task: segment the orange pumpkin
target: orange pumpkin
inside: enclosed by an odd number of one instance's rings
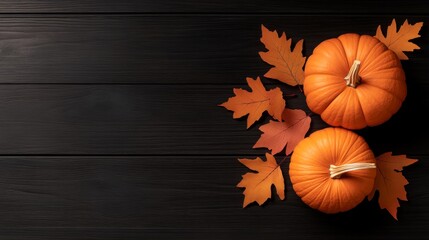
[[[326,213],[334,213],[343,212],[352,209],[362,201],[372,190],[376,174],[374,155],[363,138],[352,131],[340,128],[327,128],[315,132],[303,140],[297,145],[291,158],[289,173],[293,187],[298,196],[308,205],[313,208]]]
[[[392,115],[398,111],[407,94],[405,76],[399,59],[395,53],[374,37],[349,33],[324,41],[314,49],[306,64],[305,68],[304,91],[309,108],[314,112],[320,115],[324,121],[333,126],[340,126],[350,129],[359,129],[369,126],[376,126],[388,120]]]

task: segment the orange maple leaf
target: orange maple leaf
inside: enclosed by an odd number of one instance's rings
[[[271,154],[276,154],[283,150],[286,145],[286,155],[289,155],[294,149],[299,142],[304,138],[310,127],[311,119],[303,110],[297,109],[290,109],[286,108],[282,115],[283,122],[271,121],[267,124],[263,125],[259,128],[263,133],[260,138],[253,147],[254,148],[265,147],[271,150]]]
[[[286,104],[283,98],[283,94],[279,87],[267,91],[264,87],[259,77],[255,81],[251,78],[247,78],[247,82],[253,92],[249,92],[240,88],[234,88],[233,91],[236,96],[229,98],[227,102],[219,104],[229,110],[234,111],[233,117],[234,119],[242,117],[248,114],[247,123],[247,129],[255,122],[260,119],[264,111],[268,111],[269,114],[275,119],[281,120],[281,116]]]
[[[413,25],[409,24],[406,19],[404,23],[400,28],[397,33],[397,28],[395,19],[393,19],[392,23],[387,29],[387,33],[386,37],[383,35],[380,24],[377,29],[375,37],[385,44],[388,48],[395,52],[399,58],[399,59],[404,60],[408,60],[408,57],[402,52],[406,51],[411,52],[416,49],[420,49],[420,47],[413,43],[408,41],[420,37],[419,32],[422,26],[423,26],[423,22],[420,22]]]
[[[374,196],[376,190],[380,191],[379,192],[379,204],[381,209],[387,209],[390,214],[397,220],[397,209],[400,205],[398,199],[405,201],[407,201],[406,192],[404,186],[408,184],[407,180],[402,174],[403,167],[408,166],[418,161],[417,160],[408,158],[404,155],[393,156],[391,152],[387,152],[377,157],[376,166],[377,164],[377,172],[373,190],[368,196],[368,200],[371,200]]]
[[[292,52],[291,49],[291,44],[292,40],[287,38],[285,33],[282,33],[280,38],[276,30],[272,31],[268,30],[265,26],[261,25],[262,33],[261,41],[269,52],[258,52],[263,61],[274,66],[263,76],[270,78],[276,79],[289,85],[294,86],[303,84],[304,76],[303,68],[306,57],[303,56],[302,52],[303,44],[303,40],[298,41]]]
[[[267,199],[271,198],[271,186],[274,185],[276,189],[277,194],[282,201],[285,197],[285,187],[283,175],[280,167],[277,163],[276,159],[270,154],[266,152],[266,157],[267,161],[263,161],[261,158],[251,159],[238,159],[241,163],[250,169],[258,173],[249,172],[243,175],[242,174],[242,179],[237,185],[237,187],[245,188],[243,193],[245,197],[244,196],[243,208],[249,204],[256,201],[261,206]]]

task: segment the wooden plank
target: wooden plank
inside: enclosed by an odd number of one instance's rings
[[[428,165],[423,163],[429,160],[428,156],[413,156],[421,159],[420,163],[406,168],[404,173],[410,182],[407,187],[409,202],[402,202],[399,211],[399,224],[389,216],[386,210],[380,210],[376,203],[365,201],[356,208],[343,214],[331,215],[322,214],[305,206],[292,190],[287,172],[287,162],[283,167],[287,188],[285,201],[281,201],[276,197],[264,207],[251,206],[246,209],[241,209],[242,195],[241,190],[234,187],[247,169],[236,161],[237,155],[217,157],[209,156],[158,157],[154,156],[142,157],[0,157],[0,166],[0,239],[119,239],[125,236],[129,239],[145,238],[156,239],[173,237],[181,239],[234,239],[245,237],[253,239],[270,239],[280,236],[287,236],[292,239],[307,239],[321,236],[332,237],[345,237],[353,232],[352,239],[361,239],[369,234],[375,239],[400,239],[405,237],[414,239],[429,234],[428,208],[429,200],[426,184],[429,180]],[[366,231],[356,231],[356,226],[362,227]]]
[[[270,119],[267,117],[250,129],[246,130],[245,119],[232,120],[232,112],[217,106],[233,95],[232,90],[233,86],[211,85],[165,86],[153,85],[149,86],[143,85],[0,85],[0,154],[151,154],[169,155],[186,154],[206,155],[211,154],[262,154],[266,149],[255,150],[251,149],[261,134],[257,127]],[[419,117],[424,109],[429,109],[429,100],[426,96],[429,89],[429,85],[409,81],[409,96],[398,114],[387,123],[377,127],[365,129],[359,132],[367,138],[376,153],[392,150],[405,154],[429,154],[427,145],[428,128],[424,117]],[[305,101],[303,95],[287,99],[287,105],[291,108],[305,108]],[[318,117],[314,115],[311,130],[320,129],[326,126]],[[282,87],[285,93],[300,93],[296,88]],[[236,87],[246,88],[242,84]]]
[[[21,229],[7,229],[3,230],[5,238],[9,240],[73,240],[80,239],[121,240],[125,239],[130,240],[153,239],[165,239],[196,240],[200,239],[215,240],[221,239],[232,240],[239,238],[253,239],[257,240],[261,238],[268,239],[277,239],[281,237],[287,236],[291,239],[296,240],[319,239],[325,236],[338,240],[343,239],[360,240],[363,238],[368,238],[378,240],[385,240],[387,235],[390,239],[397,240],[401,240],[410,236],[417,240],[426,240],[426,236],[427,232],[419,226],[401,227],[399,231],[392,227],[385,230],[390,232],[384,234],[378,231],[375,235],[373,229],[366,232],[354,233],[354,229],[350,229],[348,234],[344,230],[334,235],[335,226],[323,225],[331,231],[317,231],[311,229],[315,228],[307,222],[303,224],[311,230],[299,231],[299,235],[295,233],[297,231],[287,231],[288,227],[277,225],[280,229],[275,229],[265,225],[266,229],[261,229],[260,226],[256,226],[252,229],[243,228],[237,229],[233,229],[226,227],[218,229],[208,227],[203,229],[199,228],[173,229],[152,229],[94,228],[43,228]],[[361,221],[367,221],[366,216],[362,216]],[[412,231],[409,236],[402,231]],[[336,226],[344,226],[335,222]],[[343,218],[343,223],[349,221]],[[355,234],[350,236],[350,231]],[[275,219],[281,222],[282,219]],[[360,224],[357,221],[353,224]],[[318,222],[313,224],[319,224]]]
[[[245,77],[263,75],[270,67],[259,59],[258,52],[265,49],[259,41],[261,23],[272,29],[286,32],[295,42],[302,38],[305,39],[305,54],[310,55],[315,46],[324,40],[349,32],[374,35],[379,23],[385,27],[390,23],[393,17],[397,17],[398,22],[403,22],[407,18],[412,22],[422,21],[429,22],[429,16],[386,16],[288,15],[283,16],[247,15],[114,15],[44,16],[2,17],[0,23],[0,83],[118,83],[183,84],[235,84],[242,83]],[[425,72],[429,61],[429,49],[423,47],[429,45],[428,25],[424,24],[422,38],[414,41],[422,47],[421,51],[409,54],[411,59],[407,63],[407,70],[409,74]],[[414,74],[418,81],[429,81],[425,74]]]
[[[428,2],[424,0],[405,1],[401,0],[390,0],[388,3],[379,1],[362,0],[355,4],[349,2],[327,1],[308,0],[294,1],[285,1],[275,0],[268,3],[262,0],[250,1],[241,0],[231,1],[220,0],[216,1],[202,0],[197,2],[191,1],[182,1],[166,0],[160,1],[138,0],[127,0],[123,1],[105,0],[101,2],[96,0],[64,0],[60,1],[40,0],[23,0],[19,1],[9,0],[2,0],[0,3],[0,13],[47,13],[54,12],[73,13],[124,12],[147,13],[210,13],[214,12],[231,13],[315,13],[334,13],[343,14],[347,13],[360,14],[376,13],[389,14],[395,13],[406,14],[428,14]]]

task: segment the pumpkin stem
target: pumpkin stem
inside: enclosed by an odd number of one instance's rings
[[[360,82],[360,78],[358,74],[360,67],[361,62],[359,60],[355,60],[352,65],[347,75],[344,79],[346,80],[346,85],[350,87],[356,88],[359,84]]]
[[[330,165],[330,169],[329,167],[330,173],[330,177],[333,179],[337,179],[341,177],[341,175],[347,172],[356,170],[369,169],[376,168],[376,167],[375,163],[351,163],[349,164],[345,164],[338,166],[334,165]]]

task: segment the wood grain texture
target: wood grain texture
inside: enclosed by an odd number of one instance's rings
[[[276,198],[263,207],[252,206],[241,210],[242,193],[240,189],[233,187],[247,170],[236,160],[237,156],[207,156],[163,157],[149,156],[147,157],[1,157],[0,180],[0,239],[7,239],[179,239],[235,239],[240,238],[261,239],[276,239],[280,236],[286,236],[291,239],[305,239],[323,236],[331,239],[361,239],[369,236],[373,239],[387,239],[419,238],[428,234],[429,214],[428,210],[429,196],[425,185],[429,181],[427,157],[420,158],[421,163],[406,168],[405,173],[411,183],[407,188],[410,202],[402,202],[399,211],[399,223],[393,220],[385,210],[380,210],[375,202],[364,202],[356,208],[346,213],[334,215],[326,215],[311,209],[301,202],[292,189],[287,175],[288,167],[287,162],[282,167],[285,173],[286,183],[286,201],[281,201]],[[355,231],[363,227],[366,231]]]
[[[407,1],[401,0],[347,2],[336,3],[312,0],[294,1],[225,1],[69,0],[60,1],[42,0],[2,0],[0,4],[0,239],[14,240],[85,239],[249,239],[426,239],[429,233],[429,192],[427,188],[429,166],[428,129],[424,113],[429,107],[429,83],[427,71],[429,61],[428,0]],[[355,209],[343,214],[326,215],[308,208],[294,193],[289,182],[287,163],[283,167],[287,189],[285,202],[275,198],[262,207],[253,206],[242,210],[242,191],[234,187],[247,170],[236,158],[261,156],[266,149],[251,149],[260,134],[258,127],[270,118],[265,117],[249,130],[245,130],[245,119],[233,120],[231,112],[217,106],[233,95],[232,87],[246,88],[245,77],[262,76],[270,67],[259,59],[258,52],[265,50],[259,40],[261,23],[270,28],[285,32],[295,40],[304,39],[305,55],[309,56],[316,45],[324,40],[348,32],[374,35],[378,25],[387,26],[393,17],[401,24],[406,18],[411,22],[425,21],[420,38],[414,41],[423,49],[409,55],[411,60],[402,62],[407,78],[408,96],[399,112],[384,125],[358,131],[369,143],[376,155],[388,151],[420,159],[418,163],[405,169],[405,175],[411,183],[407,187],[409,202],[402,202],[398,214],[400,221],[396,222],[374,202],[365,201]],[[299,97],[287,97],[287,106],[291,108],[305,108],[305,100],[298,90],[264,78],[268,88],[280,86],[285,93],[297,93]],[[311,131],[327,126],[317,116],[313,116]]]
[[[263,75],[270,67],[261,61],[258,52],[264,50],[264,45],[258,41],[261,35],[260,24],[265,24],[268,28],[286,32],[296,42],[300,39],[304,39],[305,55],[309,56],[314,48],[322,41],[351,31],[357,33],[374,35],[378,25],[382,24],[386,28],[393,16],[314,16],[310,15],[300,16],[232,15],[162,15],[138,16],[128,15],[118,16],[112,15],[66,16],[58,15],[46,17],[37,15],[32,17],[2,17],[0,23],[0,49],[1,53],[0,68],[0,83],[110,83],[179,84],[241,84],[245,77]],[[429,59],[429,49],[423,47],[421,51],[409,54],[410,60],[403,65],[413,67],[406,72],[413,81],[428,81],[427,74],[416,74],[426,70]],[[401,23],[407,18],[413,23],[420,21],[429,22],[429,16],[397,16],[397,21]],[[421,38],[414,41],[421,46],[429,45],[428,25],[424,25]]]
[[[0,154],[113,154],[117,155],[138,154],[203,154],[262,154],[266,149],[255,150],[251,149],[261,134],[257,127],[270,119],[266,117],[246,132],[245,119],[232,120],[232,112],[217,106],[233,95],[231,86],[208,85],[168,86],[120,85],[0,85]],[[414,117],[421,113],[416,113],[416,105],[424,109],[429,108],[429,100],[424,96],[429,89],[429,85],[421,84],[417,87],[415,83],[409,82],[410,94],[400,112],[384,125],[360,131],[368,140],[375,152],[392,150],[401,153],[416,154],[429,154],[425,138],[429,133],[423,118]],[[287,105],[291,108],[306,108],[305,101],[302,95],[294,98],[287,98]],[[318,117],[314,115],[311,130],[319,129],[327,126]],[[300,94],[296,88],[283,87],[284,92]]]
[[[382,1],[361,0],[358,4],[352,4],[346,1],[328,1],[306,0],[295,1],[291,0],[273,0],[268,2],[261,0],[237,0],[233,1],[219,0],[182,1],[166,0],[159,1],[141,0],[125,0],[121,1],[109,0],[100,1],[98,0],[64,0],[60,1],[46,0],[22,0],[18,1],[10,0],[2,0],[0,3],[0,13],[49,13],[53,12],[70,13],[97,13],[108,12],[121,13],[125,12],[142,13],[211,13],[215,12],[228,13],[247,13],[251,12],[266,13],[335,13],[342,14],[346,13],[363,14],[374,13],[395,14],[399,13],[406,14],[425,14],[429,13],[428,2],[424,0],[405,1],[401,0],[391,0],[387,3]]]
[[[232,88],[228,86],[156,86],[132,85],[0,85],[0,127],[0,154],[159,154],[213,154],[248,153],[260,134],[256,128],[246,132],[244,121],[232,121],[232,113],[218,106],[232,94]],[[315,120],[314,127],[322,127],[323,122]],[[303,103],[297,100],[297,105],[303,105]]]

